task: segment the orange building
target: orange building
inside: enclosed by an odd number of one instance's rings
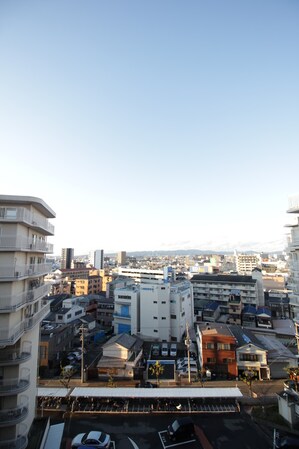
[[[227,325],[218,323],[197,323],[197,333],[200,363],[203,374],[210,372],[213,377],[227,379],[236,379],[238,372],[236,358],[236,340]]]

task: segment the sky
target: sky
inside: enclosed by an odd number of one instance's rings
[[[55,236],[48,240],[54,244],[54,253],[59,255],[62,247],[73,247],[76,254],[84,254],[91,250],[102,249],[106,252],[180,249],[277,251],[286,249],[286,224],[295,220],[287,213],[289,198],[298,195],[299,137],[299,2],[295,0],[190,0],[186,1],[170,0],[55,0],[47,1],[1,0],[0,5],[0,194],[27,195],[42,198],[55,212]]]

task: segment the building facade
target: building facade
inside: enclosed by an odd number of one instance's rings
[[[0,448],[25,448],[27,444],[27,435],[35,415],[35,405],[37,390],[37,376],[39,337],[39,324],[50,311],[50,304],[45,298],[51,287],[44,283],[44,277],[51,269],[52,265],[47,263],[45,255],[53,252],[53,246],[47,242],[47,236],[54,236],[54,228],[49,219],[55,218],[55,213],[44,201],[38,198],[26,196],[20,196],[0,195],[0,329],[0,375],[1,379],[0,394]]]
[[[289,231],[287,251],[289,257],[288,262],[289,268],[288,289],[292,291],[289,294],[289,301],[291,317],[298,321],[299,321],[299,196],[289,199],[289,208],[287,211],[288,213],[296,215],[296,222],[292,224],[288,225],[290,231]]]
[[[238,254],[234,257],[236,257],[236,267],[238,274],[243,275],[251,275],[251,272],[256,268],[261,268],[261,257],[258,255],[242,254]]]
[[[237,290],[240,297],[242,306],[249,305],[254,305],[255,307],[263,305],[263,297],[259,298],[259,292],[258,281],[251,276],[231,275],[199,275],[201,274],[192,276],[191,281],[193,286],[194,298],[194,310],[196,315],[203,310],[206,304],[212,301],[218,303],[220,307],[220,314],[229,314],[229,310],[232,304],[230,304],[230,300]]]
[[[115,306],[114,317],[114,330],[116,333],[123,332],[129,332],[140,335],[143,338],[148,338],[159,341],[180,341],[186,331],[186,323],[192,326],[194,321],[193,308],[193,295],[192,286],[189,281],[183,281],[171,283],[166,283],[161,281],[153,283],[142,283],[115,290],[114,299]]]
[[[72,248],[64,248],[62,249],[61,258],[61,269],[71,269],[72,267],[72,262],[74,258],[74,249]]]

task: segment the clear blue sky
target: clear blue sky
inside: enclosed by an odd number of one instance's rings
[[[287,216],[288,198],[298,193],[299,141],[299,2],[295,0],[187,0],[116,1],[86,0],[17,1],[1,0],[0,5],[0,137],[0,193],[37,196],[45,200],[56,213],[54,246],[57,255],[63,247],[73,247],[76,255],[99,247],[107,251],[199,248],[283,250],[285,246],[285,225],[292,217]]]

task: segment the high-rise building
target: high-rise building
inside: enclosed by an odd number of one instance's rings
[[[122,266],[126,264],[126,251],[122,251],[118,253],[117,258],[117,262],[119,266]]]
[[[97,269],[104,269],[104,251],[103,249],[99,249],[94,251],[94,257],[93,266]]]
[[[72,262],[74,258],[74,249],[72,248],[64,248],[62,249],[61,258],[61,269],[71,269],[72,267]]]
[[[290,198],[289,203],[289,207],[287,212],[292,214],[296,214],[296,222],[292,224],[288,225],[290,232],[288,238],[288,245],[287,250],[289,257],[289,268],[288,289],[292,290],[289,296],[289,300],[291,316],[297,321],[299,320],[299,216],[299,196],[297,197]]]
[[[17,448],[24,449],[27,445],[27,434],[34,419],[37,390],[37,366],[39,342],[39,325],[41,321],[50,311],[50,304],[45,298],[51,287],[44,283],[44,276],[51,271],[52,264],[46,263],[46,254],[53,253],[53,246],[47,242],[47,236],[54,236],[54,228],[48,219],[54,218],[55,214],[49,206],[41,199],[28,196],[22,196],[0,195],[0,336],[0,448]]]

